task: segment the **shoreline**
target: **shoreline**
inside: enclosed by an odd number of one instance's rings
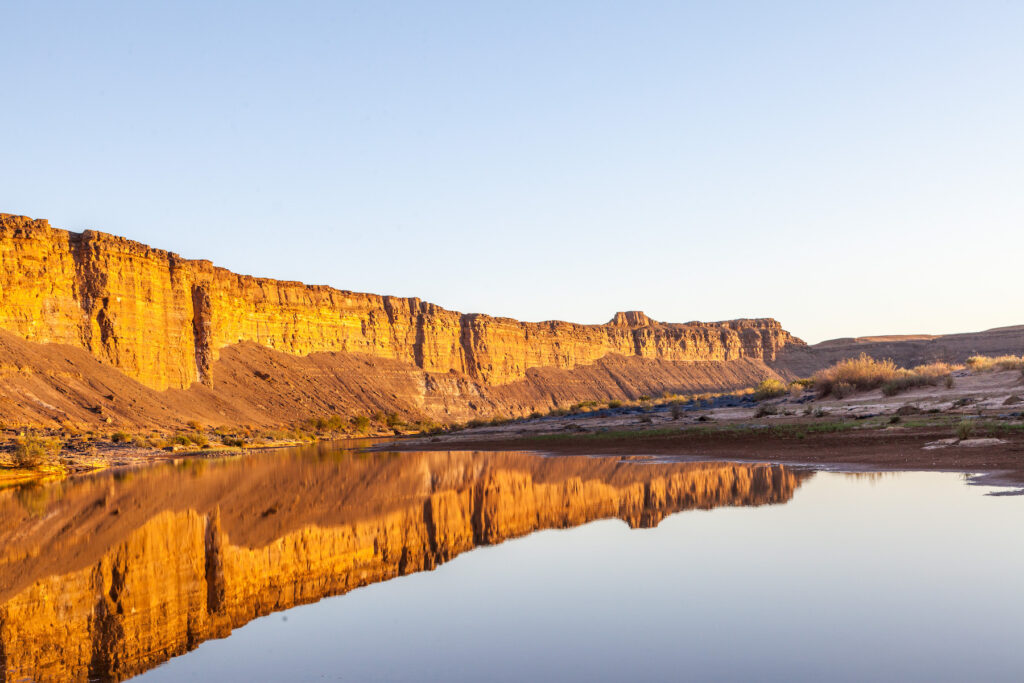
[[[371,450],[410,451],[463,450],[476,451],[532,451],[554,456],[561,455],[662,457],[695,461],[721,461],[782,464],[840,471],[938,471],[967,473],[983,480],[1017,486],[1024,486],[1024,435],[1014,434],[998,439],[967,439],[958,444],[928,446],[949,439],[949,428],[935,426],[915,428],[851,429],[827,433],[778,432],[750,429],[681,429],[671,434],[663,430],[522,436],[459,438],[404,439],[374,446]]]

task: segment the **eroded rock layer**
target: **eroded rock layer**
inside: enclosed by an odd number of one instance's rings
[[[186,388],[198,381],[212,387],[217,381],[214,365],[224,348],[247,341],[294,356],[325,352],[355,353],[402,362],[428,373],[457,373],[487,387],[524,380],[532,368],[572,370],[611,355],[675,362],[772,361],[783,347],[802,344],[772,319],[740,320],[717,323],[662,324],[636,312],[618,314],[607,325],[580,325],[554,321],[534,323],[449,311],[418,299],[380,296],[239,275],[200,260],[190,260],[128,240],[95,231],[76,233],[52,228],[46,221],[0,213],[0,327],[32,342],[62,344],[83,348],[151,389]]]
[[[298,451],[231,461],[194,461],[185,466],[147,468],[128,478],[98,477],[0,494],[0,669],[8,680],[121,680],[194,648],[206,639],[224,637],[253,618],[404,574],[429,569],[479,545],[497,543],[541,529],[570,527],[598,519],[618,517],[634,527],[653,527],[666,515],[687,509],[778,503],[790,500],[802,477],[784,466],[719,463],[636,464],[612,458],[544,458],[527,454],[431,453],[350,457]]]

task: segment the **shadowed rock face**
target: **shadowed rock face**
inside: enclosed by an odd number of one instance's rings
[[[76,233],[51,228],[46,221],[0,213],[0,327],[33,342],[65,344],[82,348],[152,389],[186,388],[197,382],[213,386],[218,381],[213,366],[223,348],[250,341],[270,349],[298,356],[322,352],[358,353],[402,362],[429,373],[459,373],[487,387],[523,380],[531,368],[573,369],[612,355],[671,361],[773,360],[783,346],[801,343],[770,318],[716,323],[662,324],[638,312],[621,313],[606,325],[579,325],[555,321],[534,323],[449,311],[415,298],[397,298],[239,275],[200,260],[193,260],[94,230]]]
[[[571,457],[546,458],[524,453],[421,453],[357,455],[325,449],[310,449],[243,459],[190,462],[0,493],[0,664],[6,680],[48,680],[125,679],[195,647],[206,639],[222,637],[256,617],[408,573],[429,569],[477,546],[497,543],[541,529],[570,527],[603,518],[620,518],[633,527],[655,526],[666,515],[689,509],[777,503],[789,501],[802,477],[784,466],[713,463],[638,463],[619,459]]]

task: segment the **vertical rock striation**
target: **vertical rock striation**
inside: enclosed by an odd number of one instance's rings
[[[302,356],[317,352],[351,352],[400,361],[430,373],[459,373],[483,385],[502,385],[524,379],[531,368],[573,369],[612,355],[681,362],[751,360],[772,361],[783,347],[803,344],[770,318],[712,323],[663,324],[638,312],[620,313],[607,325],[581,325],[555,321],[534,323],[449,311],[419,299],[382,296],[239,275],[200,260],[193,260],[100,232],[73,233],[53,228],[45,221],[0,213],[0,328],[35,342],[68,344],[80,347],[153,389],[186,388],[196,382],[215,385],[212,367],[224,347],[250,341],[274,350]]]

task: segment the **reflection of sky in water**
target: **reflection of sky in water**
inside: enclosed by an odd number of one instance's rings
[[[802,485],[788,504],[753,508],[723,508],[677,514],[650,530],[630,530],[621,520],[602,521],[566,531],[548,531],[465,554],[431,572],[411,575],[252,622],[225,640],[213,641],[142,676],[139,680],[680,680],[1021,680],[1024,670],[1024,542],[1024,498],[986,496],[987,488],[966,486],[960,474],[910,473],[871,478],[821,473]]]

